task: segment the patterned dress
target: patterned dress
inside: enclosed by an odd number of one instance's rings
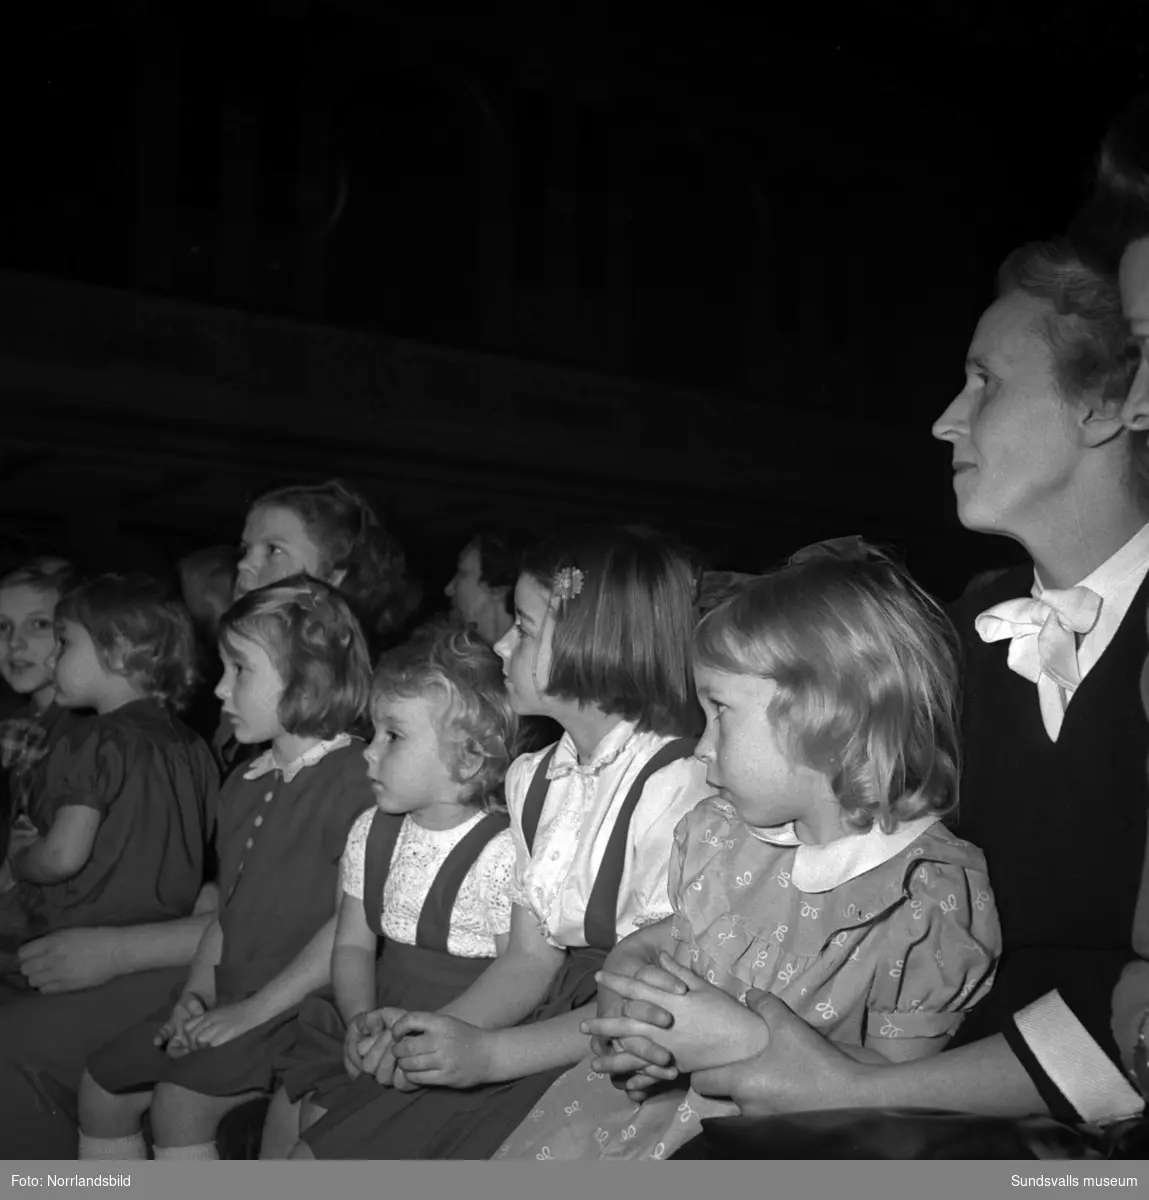
[[[675,959],[744,1003],[749,988],[773,992],[831,1041],[873,1049],[900,1061],[939,1051],[970,1009],[989,991],[1000,946],[1000,929],[982,854],[931,817],[907,823],[890,836],[876,829],[820,847],[800,845],[790,830],[754,831],[742,822],[731,807],[716,799],[705,801],[677,825],[669,877]],[[592,1068],[590,1055],[556,1082],[495,1157],[552,1160],[579,1158],[665,1158],[698,1132],[701,1118],[734,1114],[734,1107],[680,1087],[658,1093],[639,1106]]]

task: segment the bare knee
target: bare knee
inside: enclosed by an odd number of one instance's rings
[[[302,1101],[292,1103],[285,1089],[280,1088],[273,1097],[266,1116],[261,1139],[260,1158],[264,1160],[286,1160],[301,1131],[300,1114]]]
[[[152,1101],[152,1092],[147,1090],[123,1094],[110,1093],[100,1086],[85,1069],[80,1083],[78,1098],[78,1116],[81,1130],[89,1137],[124,1137],[139,1131],[142,1115]]]
[[[229,1111],[265,1093],[254,1091],[231,1096],[208,1096],[171,1083],[162,1083],[156,1086],[152,1101],[151,1119],[156,1145],[163,1148],[200,1145],[214,1141],[220,1120]]]
[[[288,1156],[289,1160],[296,1161],[309,1161],[314,1160],[314,1156],[305,1142],[299,1140],[293,1148]]]

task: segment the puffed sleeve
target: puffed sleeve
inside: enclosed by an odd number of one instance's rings
[[[476,865],[479,896],[485,910],[487,931],[493,937],[507,934],[510,930],[512,902],[510,889],[515,870],[517,850],[511,832],[507,829],[496,835],[483,850]]]
[[[868,1003],[865,1045],[898,1062],[933,1054],[955,1033],[965,1014],[989,992],[1002,945],[999,920],[987,875],[978,869],[944,862],[924,861],[910,869],[906,899],[876,932],[884,936]]]
[[[46,768],[44,797],[49,821],[58,809],[67,806],[80,806],[92,808],[104,815],[123,790],[127,774],[125,750],[113,727],[97,719],[79,723],[58,740],[49,756]]]
[[[652,924],[671,916],[673,896],[668,887],[668,875],[677,825],[712,791],[705,783],[706,766],[694,758],[685,758],[672,763],[648,778],[632,820],[633,854],[629,883],[632,900],[627,906],[635,912],[634,927]]]
[[[362,813],[355,821],[347,837],[340,864],[340,879],[342,890],[349,896],[362,900],[364,889],[366,846],[374,816],[374,809]]]

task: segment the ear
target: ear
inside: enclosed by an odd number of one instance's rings
[[[485,758],[469,737],[465,744],[459,748],[457,757],[456,770],[459,782],[469,782],[482,768]]]
[[[1099,447],[1113,440],[1126,429],[1123,419],[1123,405],[1112,401],[1102,401],[1097,408],[1083,402],[1079,407],[1076,424],[1079,430],[1082,442],[1088,448]]]

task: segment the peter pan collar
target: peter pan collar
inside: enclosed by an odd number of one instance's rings
[[[244,780],[255,780],[273,771],[279,771],[285,783],[289,783],[304,769],[319,762],[328,754],[349,745],[353,739],[349,734],[343,733],[332,739],[320,742],[281,768],[274,758],[274,753],[271,748],[256,758],[244,773]]]
[[[875,824],[867,832],[847,836],[821,846],[802,843],[794,833],[793,824],[767,829],[750,829],[754,836],[773,845],[797,847],[790,880],[798,890],[807,893],[820,893],[832,890],[894,858],[938,821],[937,816],[929,815],[901,824],[893,833],[887,834]]]
[[[569,733],[564,733],[547,771],[548,780],[558,779],[577,772],[583,775],[596,775],[617,760],[630,745],[636,734],[635,722],[622,721],[608,732],[596,747],[590,764],[579,764],[577,749]]]

